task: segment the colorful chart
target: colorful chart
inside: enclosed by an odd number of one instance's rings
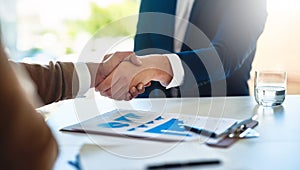
[[[110,122],[106,123],[98,124],[99,127],[106,128],[121,128],[131,126],[128,124],[126,124],[118,122]]]
[[[139,116],[133,113],[129,113],[125,115],[117,118],[113,120],[117,121],[128,122],[129,122],[129,123],[134,121],[131,119],[141,119],[142,117],[143,116]]]
[[[186,136],[192,136],[187,132],[183,126],[180,125],[184,124],[183,121],[176,119],[173,118],[168,121],[153,128],[145,131],[146,132],[150,133],[165,134],[171,135]]]
[[[153,120],[147,121],[146,123],[138,125],[134,127],[132,127],[132,123],[136,122],[138,119],[142,119],[144,117],[135,114],[133,113],[129,113],[119,117],[112,119],[115,121],[99,124],[98,125],[99,127],[106,128],[118,128],[131,127],[126,131],[135,131],[138,129],[148,128],[148,125],[155,124],[155,121],[160,121],[164,119],[162,116],[158,116]],[[169,135],[186,136],[191,136],[185,129],[182,125],[183,124],[184,124],[182,120],[180,120],[173,118],[164,123],[161,124],[153,128],[143,131],[147,133],[165,134]]]

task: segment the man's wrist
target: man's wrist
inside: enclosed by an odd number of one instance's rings
[[[95,86],[95,82],[97,74],[98,69],[100,66],[100,64],[98,63],[87,63],[87,66],[90,74],[91,80],[90,88],[91,86],[91,88]]]
[[[87,92],[90,87],[92,83],[91,82],[91,77],[89,69],[86,63],[78,62],[80,63],[74,63],[75,70],[77,74],[78,80],[78,91],[77,96],[82,96]]]

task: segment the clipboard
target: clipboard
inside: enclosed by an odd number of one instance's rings
[[[242,124],[238,127],[235,129],[234,129],[233,133],[229,133],[227,134],[222,138],[216,142],[206,142],[206,146],[207,145],[211,147],[223,148],[227,148],[232,145],[236,142],[238,141],[246,138],[247,132],[248,130],[248,133],[251,133],[251,129],[253,132],[253,129],[260,123],[256,120],[248,120],[243,124]],[[255,137],[257,137],[256,135]],[[255,134],[255,131],[254,132]],[[241,136],[242,135],[244,136]]]

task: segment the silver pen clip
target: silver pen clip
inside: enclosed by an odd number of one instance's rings
[[[249,127],[247,127],[247,124],[257,119],[257,115],[255,115],[250,118],[244,120],[240,122],[228,129],[228,137],[232,138],[236,137],[241,138],[247,138],[258,137],[259,135],[259,133],[255,130]]]

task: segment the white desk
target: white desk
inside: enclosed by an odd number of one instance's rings
[[[114,102],[114,101],[97,97],[94,99],[79,99],[64,101],[56,111],[51,116],[48,121],[48,124],[52,130],[59,144],[61,153],[55,165],[55,169],[75,169],[66,162],[69,160],[74,160],[79,151],[80,147],[85,143],[98,144],[102,146],[121,145],[133,145],[135,142],[140,143],[146,143],[151,141],[104,136],[73,133],[60,132],[59,129],[66,126],[92,117],[100,113],[119,108],[159,111],[188,114],[198,114],[206,116],[217,116],[230,117],[240,119],[244,119],[255,113],[259,115],[259,124],[256,130],[260,133],[260,137],[246,140],[241,140],[227,149],[222,149],[212,148],[200,143],[199,144],[191,143],[191,147],[198,147],[194,149],[215,153],[221,158],[223,163],[214,169],[300,169],[300,158],[300,96],[296,96],[288,96],[282,106],[272,108],[264,109],[258,106],[252,96],[248,97],[207,98],[162,99],[135,99],[130,102]],[[181,155],[178,155],[179,160]]]

